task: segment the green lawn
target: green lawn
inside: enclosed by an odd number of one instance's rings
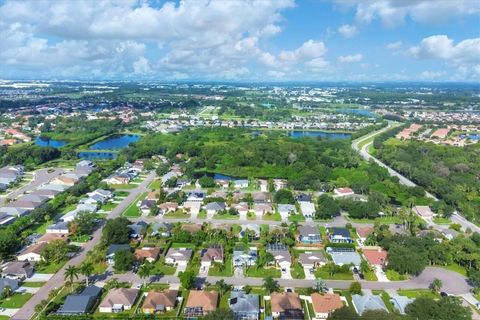
[[[209,270],[208,275],[211,276],[216,276],[229,277],[233,276],[233,267],[231,255],[230,257],[229,255],[225,261],[225,262],[223,271],[218,270],[218,269],[215,264],[212,265]]]
[[[411,298],[425,297],[430,298],[436,299],[440,297],[439,294],[427,289],[401,289],[396,291],[399,293],[397,294]]]
[[[11,297],[1,300],[0,305],[0,307],[14,309],[22,307],[31,297],[33,295],[30,293],[26,293],[20,294],[22,293],[14,293]]]
[[[206,219],[207,215],[206,211],[202,210],[198,213],[197,218],[200,219]]]
[[[104,204],[101,208],[101,210],[107,211],[111,211],[112,210],[119,204],[116,203],[111,202]]]
[[[133,184],[129,183],[131,184],[114,184],[108,185],[113,189],[123,190],[134,189],[138,187],[138,185],[137,184]]]
[[[157,274],[168,275],[172,275],[175,273],[176,269],[176,267],[172,266],[166,264],[161,262],[162,261],[157,261],[154,266],[154,268],[152,274],[159,275]]]
[[[90,235],[82,235],[80,236],[73,236],[69,239],[73,242],[75,242],[84,243],[88,241],[90,237]]]
[[[379,295],[382,299],[389,312],[394,312],[394,308],[392,303],[390,301],[390,297],[388,293],[382,290],[372,290],[372,293],[376,295]]]
[[[291,274],[292,278],[297,279],[305,279],[305,275],[303,267],[297,262],[291,265]]]
[[[46,282],[23,282],[22,285],[24,287],[29,287],[38,288],[43,286]]]
[[[434,223],[439,224],[445,224],[447,225],[452,223],[450,219],[449,218],[441,217],[435,217],[433,220]]]
[[[41,265],[40,267],[36,267],[36,271],[37,273],[46,274],[52,274],[58,272],[58,270],[60,270],[66,262],[68,260],[65,260],[58,263],[51,263],[47,265]]]
[[[445,266],[437,266],[439,267],[456,272],[466,277],[467,277],[467,270],[463,267],[459,265],[454,263],[454,264],[449,265]]]
[[[176,210],[178,211],[168,213],[163,216],[165,218],[182,219],[186,219],[190,218],[190,214],[188,214],[181,210]]]
[[[176,248],[174,249],[183,248],[188,248],[195,249],[195,244],[191,243],[172,243],[171,248]]]
[[[256,214],[251,212],[247,212],[247,220],[256,220]]]
[[[360,219],[348,218],[348,221],[358,223],[373,223],[377,222],[383,224],[401,224],[402,222],[400,218],[396,216],[383,216],[385,217],[380,217],[373,219],[366,219],[368,218]]]
[[[277,212],[273,214],[264,214],[262,218],[263,220],[272,221],[281,221],[281,217],[279,213]]]
[[[108,266],[106,262],[101,262],[93,264],[94,268],[94,270],[93,274],[103,274],[107,270]]]
[[[293,222],[301,222],[305,221],[305,217],[304,216],[300,214],[295,214],[297,215],[291,215],[288,217],[288,221]]]
[[[213,219],[220,220],[238,220],[240,216],[239,215],[223,214],[215,214],[213,217]]]
[[[330,280],[353,280],[353,275],[351,272],[345,273],[335,273],[331,278],[327,269],[322,267],[323,268],[318,268],[315,272],[315,277],[318,278]]]
[[[142,200],[147,196],[147,192],[140,194],[127,208],[123,213],[123,216],[128,217],[137,217],[141,216],[141,212],[138,206],[137,205],[138,202]]]
[[[153,181],[152,182],[149,186],[148,188],[152,190],[159,190],[161,186],[161,181],[157,179]]]
[[[279,278],[281,277],[281,273],[279,269],[273,268],[261,268],[251,267],[246,270],[246,275],[247,277],[251,277],[264,278],[270,276],[274,278]]]
[[[129,195],[129,192],[127,191],[116,190],[114,193],[115,197],[125,197]]]
[[[368,281],[377,281],[378,279],[374,271],[372,271],[362,274],[364,275],[364,279]]]
[[[394,270],[389,269],[389,270],[386,271],[386,276],[388,280],[393,281],[400,281],[407,280],[408,278],[408,276],[399,274],[399,273]]]

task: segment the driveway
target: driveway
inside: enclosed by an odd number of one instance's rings
[[[25,282],[46,282],[52,278],[54,274],[49,274],[35,273],[29,278],[25,279]]]
[[[315,278],[315,274],[310,272],[311,268],[307,267],[303,267],[305,275],[305,279],[308,280],[314,280]]]
[[[0,311],[0,315],[3,316],[11,317],[16,313],[17,313],[19,309],[5,309],[2,311]]]
[[[388,282],[390,281],[387,277],[381,266],[374,266],[374,270],[375,274],[376,275],[379,282]]]
[[[292,279],[291,272],[291,268],[289,267],[285,267],[285,271],[282,271],[281,269],[281,279]]]
[[[199,269],[199,271],[198,276],[200,277],[204,277],[208,276],[208,273],[210,268],[209,264],[208,266],[205,266],[201,265]]]
[[[174,275],[177,276],[179,276],[177,275],[181,272],[184,272],[186,270],[187,266],[185,265],[178,265],[176,271]],[[207,272],[208,274],[208,271]]]

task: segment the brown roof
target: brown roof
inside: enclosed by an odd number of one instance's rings
[[[224,258],[223,248],[222,246],[214,247],[212,246],[203,251],[202,254],[201,260],[204,261],[209,261],[214,260],[216,261],[225,259]]]
[[[366,227],[357,227],[356,230],[357,233],[360,237],[365,238],[369,235],[374,231],[372,227],[364,226]]]
[[[159,195],[159,191],[152,191],[150,192],[149,192],[146,198],[148,200],[158,200]]]
[[[363,253],[367,261],[372,265],[384,265],[387,260],[387,253],[385,250],[381,249],[375,249],[371,250],[363,250]]]
[[[185,307],[188,308],[198,307],[202,307],[204,311],[215,311],[217,306],[218,298],[218,292],[212,291],[195,291],[191,290],[189,293],[188,299]]]
[[[271,306],[272,312],[283,312],[289,309],[302,309],[302,305],[298,294],[291,292],[286,292],[282,293],[271,293]]]
[[[163,305],[166,307],[174,307],[178,295],[178,291],[174,290],[166,290],[168,291],[160,292],[150,291],[147,295],[142,306],[143,309],[154,309],[159,305]]]
[[[178,208],[178,204],[174,202],[166,202],[161,204],[160,203],[159,208],[163,210],[167,210],[171,209],[176,210]]]
[[[46,233],[39,238],[37,239],[37,243],[43,242],[48,243],[49,243],[55,240],[60,240],[67,241],[68,239],[68,234],[50,233]]]
[[[100,304],[99,308],[100,307],[112,307],[116,304],[126,305],[127,306],[131,306],[134,304],[139,292],[139,289],[129,288],[119,288],[117,289],[111,289]]]
[[[48,244],[45,242],[40,242],[26,248],[26,249],[19,254],[20,255],[31,253],[41,254],[41,253],[43,250]]]
[[[322,295],[318,293],[314,293],[311,295],[313,308],[316,313],[329,313],[335,310],[343,307],[343,303],[339,295],[335,294],[329,293]]]
[[[67,185],[74,185],[77,180],[71,177],[63,176],[59,176],[54,179],[55,180],[59,181]]]
[[[153,247],[151,248],[139,248],[135,250],[135,258],[138,260],[142,260],[150,258],[157,259],[160,253],[160,248]]]

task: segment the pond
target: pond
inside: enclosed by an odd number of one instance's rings
[[[34,141],[35,143],[35,145],[42,147],[47,147],[60,148],[64,146],[68,143],[67,141],[57,140],[37,136]]]
[[[350,109],[345,108],[341,109],[337,109],[336,112],[338,113],[351,114],[355,115],[364,116],[372,118],[376,117],[375,116],[375,114],[368,110],[364,109]]]
[[[97,142],[87,148],[90,150],[116,150],[121,149],[127,147],[131,143],[138,141],[141,137],[137,135],[128,135],[113,135],[107,138]]]
[[[472,140],[476,141],[480,140],[480,134],[476,134],[470,133],[472,134],[461,134],[460,137],[461,138],[463,139],[466,138],[470,140]]]
[[[293,138],[312,137],[318,137],[330,139],[334,140],[343,139],[348,139],[352,136],[351,135],[350,133],[337,133],[333,132],[317,131],[305,131],[295,130],[289,132],[289,136]]]
[[[117,153],[111,152],[87,152],[83,151],[85,152],[78,152],[77,155],[80,158],[90,160],[96,159],[103,160],[108,160],[113,159],[117,157]]]
[[[247,179],[245,178],[235,177],[222,174],[218,173],[204,172],[197,172],[194,174],[194,178],[197,179],[202,177],[205,176],[213,177],[215,181],[216,180],[226,180],[231,181],[229,180],[234,180]]]

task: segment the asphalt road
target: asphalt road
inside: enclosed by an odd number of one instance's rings
[[[437,278],[441,280],[443,284],[442,290],[451,294],[457,295],[469,293],[471,288],[468,284],[465,277],[453,271],[435,267],[428,267],[418,276],[405,281],[400,281],[384,282],[360,280],[363,289],[377,290],[420,289],[428,289],[433,279]],[[263,279],[250,277],[216,277],[209,276],[197,278],[197,286],[206,281],[213,284],[222,279],[227,283],[234,286],[248,285],[255,286],[263,286]],[[114,278],[121,282],[130,282],[134,284],[139,284],[145,281],[136,274],[130,272],[123,274],[114,274],[110,273],[98,277],[97,280],[104,281]],[[296,279],[277,279],[280,286],[287,287],[312,287],[315,280]],[[340,289],[348,289],[352,281],[350,280],[326,280],[325,283],[329,288]],[[174,283],[179,283],[178,277],[174,276],[154,276],[150,278],[149,282]]]
[[[93,249],[96,244],[100,242],[102,234],[102,228],[98,228],[92,235],[92,240],[88,241],[82,249],[80,253],[68,262],[43,286],[39,290],[11,319],[20,320],[27,320],[31,318],[34,313],[34,307],[44,299],[48,298],[48,293],[52,290],[61,287],[64,283],[64,272],[68,265],[78,266],[85,260],[87,252]],[[126,208],[141,194],[148,190],[148,186],[154,179],[156,175],[155,172],[151,172],[142,183],[138,185],[135,189],[127,190],[130,192],[128,196],[112,210],[108,216],[109,219],[119,217]]]
[[[352,144],[353,149],[359,152],[359,153],[366,161],[373,160],[379,165],[387,169],[390,175],[398,178],[400,183],[411,187],[416,185],[414,182],[388,166],[379,160],[368,153],[368,148],[373,142],[368,143],[363,146],[359,149],[359,144],[370,137],[381,133],[390,129],[392,125],[388,124],[390,125],[378,131],[363,137],[354,141]],[[462,216],[458,213],[454,213],[451,218],[452,222],[460,224],[462,226],[462,230],[469,228],[473,231],[480,232],[480,227],[467,220]],[[426,221],[429,225],[434,227],[437,229],[441,229],[445,227],[439,226],[430,221]],[[427,197],[439,201],[432,193],[426,192]]]
[[[64,172],[64,169],[58,168],[52,169],[40,169],[33,172],[33,180],[20,188],[16,189],[4,196],[0,197],[0,207],[4,204],[6,199],[15,199],[24,193],[28,193],[34,190],[43,184],[58,176]],[[49,170],[54,170],[50,172]]]

